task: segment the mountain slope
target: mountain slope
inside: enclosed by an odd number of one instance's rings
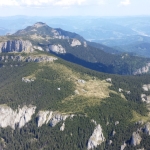
[[[131,56],[127,54],[121,54],[116,55],[108,53],[106,52],[112,52],[110,53],[116,52],[115,50],[98,44],[88,42],[82,38],[82,37],[77,34],[65,31],[61,29],[55,29],[51,28],[45,24],[40,22],[21,30],[10,36],[1,37],[3,38],[1,39],[10,40],[17,39],[30,40],[36,50],[39,48],[42,50],[51,52],[56,55],[60,57],[70,61],[98,71],[109,73],[118,74],[138,74],[145,73],[149,72],[149,68],[148,63],[149,63],[149,59],[140,58],[140,57]]]
[[[149,149],[150,145],[146,141],[150,138],[143,130],[139,131],[141,138],[141,144],[138,144],[133,147],[130,139],[133,133],[144,126],[149,120],[148,108],[148,104],[141,102],[141,94],[150,95],[149,91],[143,91],[142,86],[150,83],[149,75],[137,76],[126,76],[112,75],[96,72],[68,62],[63,60],[46,52],[34,51],[33,52],[11,53],[2,53],[0,57],[1,62],[0,75],[0,96],[1,130],[0,134],[1,140],[1,147],[4,149],[61,149],[92,149],[93,142],[94,144],[93,149],[120,149],[121,145],[125,142],[128,149],[142,148]],[[94,141],[91,139],[99,134],[98,139]],[[134,124],[139,121],[143,121],[143,124]],[[35,111],[30,111],[31,107],[35,109]],[[20,120],[16,120],[15,118],[20,117]],[[12,115],[11,119],[7,118]],[[101,139],[101,142],[96,141]]]

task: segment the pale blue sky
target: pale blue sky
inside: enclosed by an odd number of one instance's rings
[[[150,0],[0,0],[0,16],[10,16],[17,15],[38,16],[90,16],[125,16],[146,15],[150,15]]]

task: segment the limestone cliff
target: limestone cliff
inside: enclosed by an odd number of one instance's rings
[[[17,125],[20,129],[21,128],[27,123],[31,120],[32,116],[35,112],[36,107],[34,106],[23,106],[23,108],[19,108],[16,110],[11,109],[11,108],[6,105],[0,105],[0,127],[5,128],[9,126],[13,129],[15,129]]]
[[[81,42],[78,40],[77,39],[73,39],[71,45],[73,47],[81,45]]]
[[[146,66],[141,67],[143,68],[140,68],[133,72],[133,75],[144,74],[149,72],[150,70],[150,63],[147,63]]]
[[[133,132],[131,140],[131,145],[135,146],[139,145],[142,139],[138,132]]]
[[[102,129],[99,123],[94,130],[94,131],[88,142],[87,148],[88,150],[96,148],[98,145],[102,145],[100,144],[105,141],[105,138],[103,134]]]
[[[26,40],[26,41],[19,39],[17,40],[10,40],[3,42],[0,43],[0,52],[32,52],[33,50],[31,42]]]
[[[48,124],[48,122],[50,126],[53,127],[57,124],[62,121],[65,121],[69,116],[72,117],[69,115],[65,115],[59,112],[47,111],[40,111],[37,116],[37,121],[38,127],[40,127],[44,124]]]
[[[67,52],[66,51],[65,48],[61,47],[63,46],[59,44],[57,45],[49,45],[48,51],[50,51],[54,52],[58,54],[62,54]]]

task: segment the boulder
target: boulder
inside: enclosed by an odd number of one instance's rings
[[[87,148],[88,150],[96,148],[98,145],[102,145],[100,144],[105,141],[105,138],[103,134],[102,129],[100,124],[98,124],[95,128],[92,135],[88,141]]]

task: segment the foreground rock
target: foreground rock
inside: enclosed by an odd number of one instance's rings
[[[102,129],[99,123],[94,130],[94,131],[88,142],[87,148],[88,150],[96,148],[98,145],[102,145],[100,144],[105,141],[105,138],[103,134]]]
[[[19,108],[16,110],[11,109],[11,108],[6,105],[0,105],[0,127],[5,128],[9,126],[13,129],[15,129],[17,127],[21,128],[32,119],[32,116],[35,112],[36,107],[34,106],[23,106],[23,108]]]
[[[0,45],[0,52],[32,52],[33,50],[32,45],[30,41],[25,41],[20,39],[18,40],[11,40],[13,41],[10,40],[5,42],[1,42]]]
[[[131,140],[131,145],[135,146],[140,145],[140,143],[142,139],[138,132],[133,132]]]

